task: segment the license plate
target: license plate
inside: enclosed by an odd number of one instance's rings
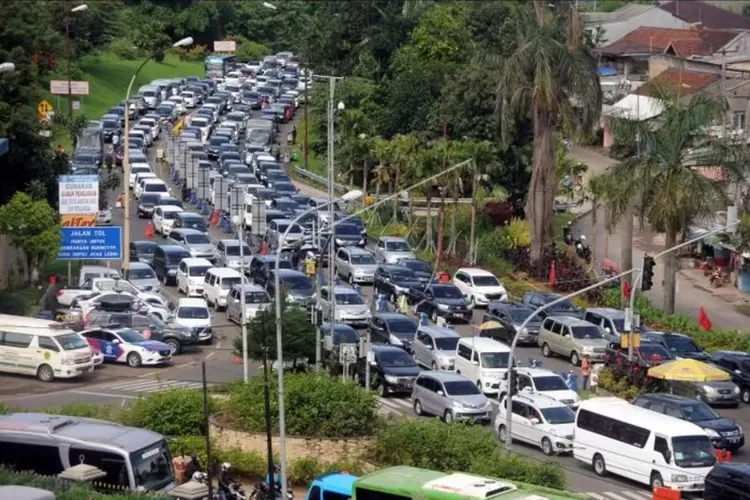
[[[453,313],[453,317],[458,318],[464,317],[463,316],[463,314],[459,313]]]
[[[735,444],[733,443],[737,443],[739,442],[739,438],[729,438],[728,442]]]

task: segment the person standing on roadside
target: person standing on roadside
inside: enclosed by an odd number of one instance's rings
[[[116,151],[119,143],[119,134],[116,132],[114,132],[111,139],[112,143],[112,147],[113,151]]]
[[[585,355],[581,361],[582,388],[583,391],[588,390],[590,374],[591,374],[591,364],[589,355]]]

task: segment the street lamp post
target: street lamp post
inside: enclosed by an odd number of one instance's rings
[[[87,4],[81,4],[69,10],[66,10],[65,22],[66,36],[67,69],[68,89],[68,119],[72,122],[73,111],[72,100],[72,84],[71,59],[72,55],[70,35],[70,13],[74,13],[84,11],[88,9]]]
[[[285,439],[286,435],[285,423],[283,353],[281,311],[281,283],[279,273],[279,266],[283,245],[291,229],[303,219],[311,213],[318,210],[318,207],[312,207],[299,215],[290,223],[280,239],[275,259],[274,272],[276,327],[277,366],[278,382],[279,429],[279,449],[281,498],[286,500],[287,496]],[[355,190],[343,195],[340,200],[349,201],[357,199],[362,195],[361,191]],[[333,206],[339,199],[334,199],[327,202]],[[320,339],[316,337],[316,352],[320,343]]]
[[[130,238],[130,196],[127,192],[130,173],[129,154],[129,97],[136,79],[138,75],[148,62],[156,56],[156,52],[142,62],[131,78],[126,92],[124,121],[124,131],[123,146],[124,150],[123,159],[123,182],[126,194],[123,205],[124,213],[123,242],[123,261],[122,265],[123,269],[128,269],[130,262],[130,254],[129,250]],[[193,37],[186,37],[172,44],[173,48],[188,46],[193,43]]]

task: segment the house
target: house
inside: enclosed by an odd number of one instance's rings
[[[636,89],[634,93],[641,96],[658,97],[659,93],[656,89],[662,89],[679,96],[681,98],[686,98],[699,91],[720,80],[720,75],[712,73],[705,73],[675,69],[669,68]]]
[[[708,2],[694,0],[688,1],[679,1],[679,0],[662,4],[658,6],[658,10],[665,12],[690,25],[699,25],[709,29],[741,31],[746,30],[750,30],[750,18],[739,13],[724,9]]]

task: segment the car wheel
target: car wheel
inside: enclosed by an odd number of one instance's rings
[[[570,363],[574,366],[579,366],[580,362],[580,359],[578,354],[576,351],[572,351],[570,357]]]
[[[433,361],[431,364],[431,370],[433,371],[437,371],[437,366],[435,362]]]
[[[50,382],[54,380],[54,371],[51,366],[45,364],[40,366],[37,370],[37,377],[40,381],[45,382]]]
[[[454,418],[453,414],[450,410],[446,410],[444,414],[443,419],[445,423],[452,423],[454,422]]]
[[[377,389],[378,395],[382,398],[384,398],[388,396],[388,390],[386,385],[384,382],[380,382],[382,383],[379,383]]]
[[[741,399],[743,403],[750,404],[750,388],[746,388],[742,390],[741,395]]]
[[[548,344],[546,343],[544,343],[542,347],[542,353],[544,357],[550,357],[552,354],[551,350]]]
[[[176,355],[181,353],[182,347],[179,341],[175,339],[168,339],[164,341],[166,342],[165,343],[170,346],[172,356],[173,355]]]
[[[225,313],[227,322],[231,322],[233,321],[230,314],[228,307],[225,309]]]
[[[554,449],[550,440],[551,439],[544,437],[541,443],[541,448],[544,454],[548,456],[552,456],[554,453]]]
[[[132,352],[127,356],[126,360],[128,365],[133,368],[137,368],[141,366],[142,362],[142,360],[139,354],[134,352]]]
[[[506,426],[501,424],[498,428],[498,438],[500,442],[505,443],[507,440],[507,435],[508,437]]]
[[[169,283],[167,274],[165,274],[163,278],[163,284],[164,286],[168,286]]]
[[[664,486],[664,482],[662,477],[660,473],[656,472],[654,472],[651,476],[650,483],[652,490],[658,487],[662,487]]]
[[[421,404],[419,400],[415,400],[413,404],[414,413],[418,416],[423,416],[424,414]]]
[[[593,468],[595,472],[598,476],[603,477],[607,475],[606,463],[604,459],[601,455],[597,453],[593,458]]]
[[[355,283],[354,284],[354,279],[352,274],[349,274],[348,276],[348,280],[349,284],[353,286]]]

